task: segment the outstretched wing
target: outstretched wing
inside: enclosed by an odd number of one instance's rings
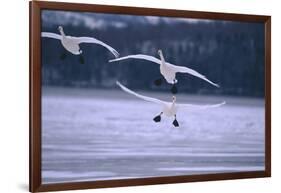
[[[82,43],[89,43],[98,44],[106,48],[117,58],[119,55],[119,53],[113,48],[107,44],[99,40],[92,37],[75,37],[75,38],[79,44]]]
[[[208,105],[202,105],[186,104],[177,104],[177,107],[184,108],[197,109],[201,110],[210,108],[214,108],[219,107],[227,103],[224,101],[221,103],[214,104]]]
[[[109,60],[109,62],[113,62],[129,59],[140,59],[149,61],[159,64],[161,64],[161,61],[158,59],[152,56],[140,54],[136,54],[138,55],[130,55],[123,57],[122,57],[115,59]]]
[[[208,79],[203,75],[192,69],[184,66],[177,66],[170,63],[168,63],[175,72],[186,73],[190,74],[206,81],[214,86],[219,87],[219,85],[213,82]]]
[[[147,101],[159,104],[166,104],[166,102],[158,99],[145,96],[139,94],[131,90],[124,86],[118,81],[116,81],[116,84],[124,91],[139,98],[144,100]]]
[[[41,37],[45,37],[61,40],[62,38],[62,36],[58,34],[49,32],[42,32],[41,35]]]
[[[174,72],[187,73],[202,79],[213,85],[217,87],[219,87],[219,85],[209,80],[203,75],[192,69],[182,66],[177,66],[173,64],[166,62],[166,63]],[[161,64],[161,60],[158,59],[152,56],[140,54],[136,55],[130,55],[123,57],[118,58],[110,60],[108,61],[110,62],[114,62],[129,59],[139,59],[146,60],[159,64]]]

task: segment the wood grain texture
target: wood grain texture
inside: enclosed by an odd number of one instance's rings
[[[29,181],[30,179],[29,188],[30,192],[47,191],[70,190],[80,189],[99,188],[129,186],[157,184],[176,183],[203,181],[235,179],[267,177],[271,177],[271,17],[269,16],[240,14],[218,13],[176,10],[132,7],[116,6],[110,6],[86,4],[80,4],[70,3],[33,1],[29,2],[30,8],[30,47],[30,100],[30,138],[29,157],[30,161],[29,166],[30,170]],[[112,180],[89,182],[61,183],[55,184],[42,184],[41,181],[41,35],[41,9],[61,10],[87,12],[114,13],[119,14],[142,15],[159,16],[180,17],[201,19],[224,20],[251,22],[260,22],[265,24],[265,130],[265,171],[245,172],[214,174],[209,174],[182,176],[174,176],[116,180]]]

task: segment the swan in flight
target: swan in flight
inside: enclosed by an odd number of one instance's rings
[[[134,55],[130,55],[110,60],[108,61],[110,62],[114,62],[129,59],[141,59],[150,61],[155,63],[160,64],[160,72],[168,83],[173,84],[173,86],[171,90],[173,94],[177,93],[177,89],[174,85],[178,82],[176,78],[176,73],[187,73],[202,79],[206,81],[214,86],[219,87],[219,85],[213,82],[208,79],[203,75],[194,70],[184,66],[179,66],[166,62],[164,58],[162,50],[158,50],[158,53],[160,57],[160,61],[159,59],[152,56],[140,54]],[[156,85],[161,85],[162,81],[162,79],[157,79],[155,82]]]
[[[179,127],[179,124],[176,118],[176,115],[179,108],[190,108],[203,109],[219,107],[225,104],[225,102],[220,103],[211,105],[203,105],[183,104],[176,104],[176,98],[174,95],[172,98],[172,102],[168,102],[164,101],[158,99],[145,96],[139,94],[129,89],[117,81],[116,84],[124,91],[128,93],[146,101],[152,102],[162,106],[162,109],[159,115],[158,115],[152,119],[156,122],[160,122],[161,121],[161,117],[163,114],[168,117],[174,117],[173,125],[176,127]]]
[[[81,57],[82,51],[80,48],[79,44],[84,43],[89,43],[98,44],[106,48],[117,58],[119,55],[119,54],[115,49],[101,41],[96,39],[92,37],[78,37],[66,36],[65,34],[62,26],[57,27],[60,34],[59,34],[48,32],[42,32],[41,35],[42,37],[46,37],[60,40],[64,48],[69,52],[75,55],[80,55],[80,63],[84,63],[84,60],[82,56]],[[64,59],[66,56],[65,52],[61,55],[61,59]]]

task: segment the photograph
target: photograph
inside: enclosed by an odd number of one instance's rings
[[[147,15],[141,15],[46,9],[40,11],[41,65],[41,184],[49,184],[71,182],[93,182],[107,180],[138,179],[171,176],[181,176],[261,171],[265,171],[265,119],[265,23],[240,21]]]

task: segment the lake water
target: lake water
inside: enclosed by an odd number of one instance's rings
[[[155,123],[152,119],[162,110],[158,105],[143,101],[119,90],[108,91],[104,90],[59,88],[43,87],[42,100],[42,183],[54,183],[80,181],[93,181],[109,179],[140,178],[144,177],[186,175],[197,174],[264,170],[264,100],[260,99],[182,95],[178,95],[177,100],[180,103],[207,104],[220,102],[225,100],[227,104],[218,108],[203,110],[180,109],[177,116],[180,127],[176,129],[172,124],[172,118],[162,117],[161,123]],[[146,95],[159,98],[171,102],[170,94],[159,93],[139,92]]]

